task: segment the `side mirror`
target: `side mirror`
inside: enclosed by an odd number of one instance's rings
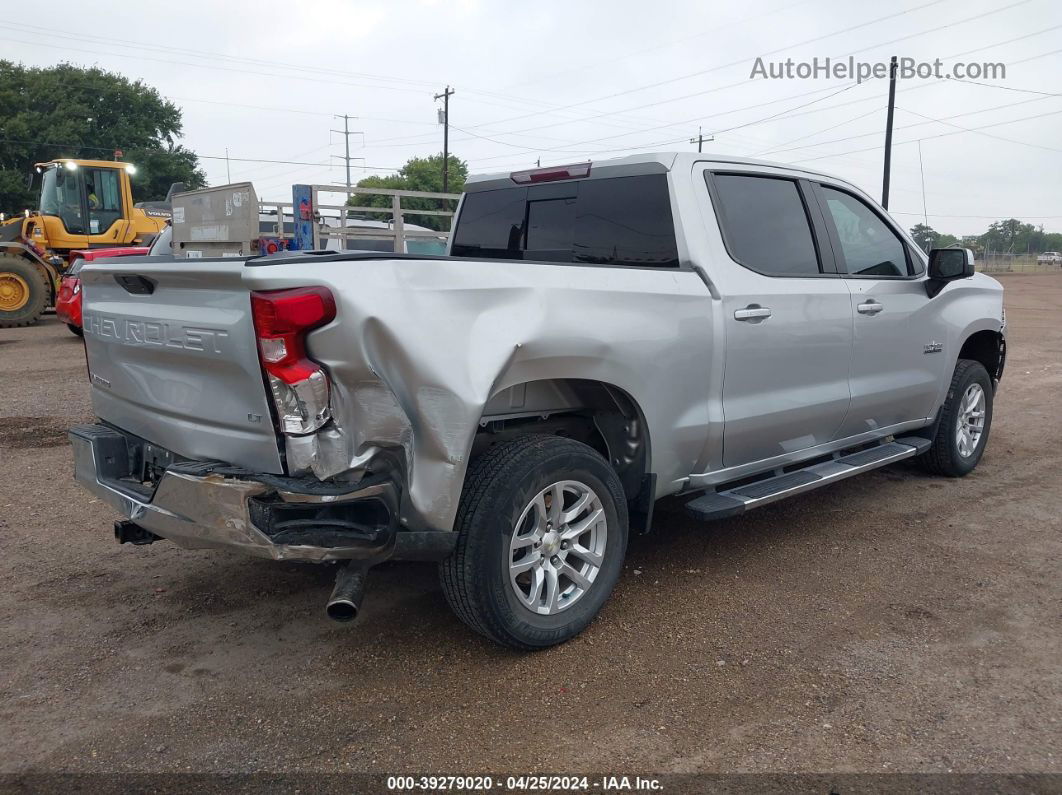
[[[928,278],[925,284],[928,297],[933,299],[951,281],[972,277],[974,273],[974,258],[972,250],[965,248],[932,249],[929,254]]]
[[[974,273],[974,256],[972,250],[965,248],[932,249],[929,255],[928,278],[933,281],[943,282],[972,277]]]

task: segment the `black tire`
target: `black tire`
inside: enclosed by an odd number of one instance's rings
[[[7,274],[11,274],[28,287],[29,293],[28,300],[17,309],[8,311],[0,308],[0,328],[28,326],[37,322],[46,307],[50,297],[50,291],[47,283],[40,271],[34,264],[22,257],[3,255],[0,259],[0,281]]]
[[[83,328],[74,324],[68,323],[67,326],[70,331],[75,335],[79,337],[83,337]]]
[[[981,363],[973,360],[960,359],[957,363],[941,413],[932,445],[918,460],[928,472],[949,477],[963,477],[976,467],[982,456],[990,434],[993,405],[993,386],[989,374]],[[984,424],[979,438],[971,453],[964,456],[960,451],[957,438],[962,400],[973,384],[979,384],[985,397]]]
[[[458,617],[470,628],[500,644],[523,650],[536,650],[565,642],[580,633],[595,618],[619,578],[626,550],[628,530],[627,505],[620,480],[606,460],[588,445],[558,436],[530,435],[496,444],[470,464],[455,523],[458,538],[454,554],[440,565],[440,577],[446,600]],[[522,512],[541,490],[566,479],[585,484],[600,500],[606,522],[605,543],[597,575],[579,598],[553,615],[539,615],[519,601],[509,577],[510,553],[509,542]]]

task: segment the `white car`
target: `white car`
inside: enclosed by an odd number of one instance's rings
[[[1051,251],[1044,252],[1037,257],[1037,264],[1062,264],[1062,253]]]

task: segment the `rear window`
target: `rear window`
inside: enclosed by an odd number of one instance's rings
[[[482,257],[649,267],[678,267],[678,253],[666,175],[655,174],[546,184],[469,193],[465,198],[451,250],[453,256]]]

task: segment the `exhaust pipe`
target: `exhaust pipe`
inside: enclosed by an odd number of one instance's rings
[[[326,615],[335,622],[346,623],[353,621],[358,615],[364,594],[367,567],[361,562],[351,561],[338,571],[334,588],[326,607]]]

